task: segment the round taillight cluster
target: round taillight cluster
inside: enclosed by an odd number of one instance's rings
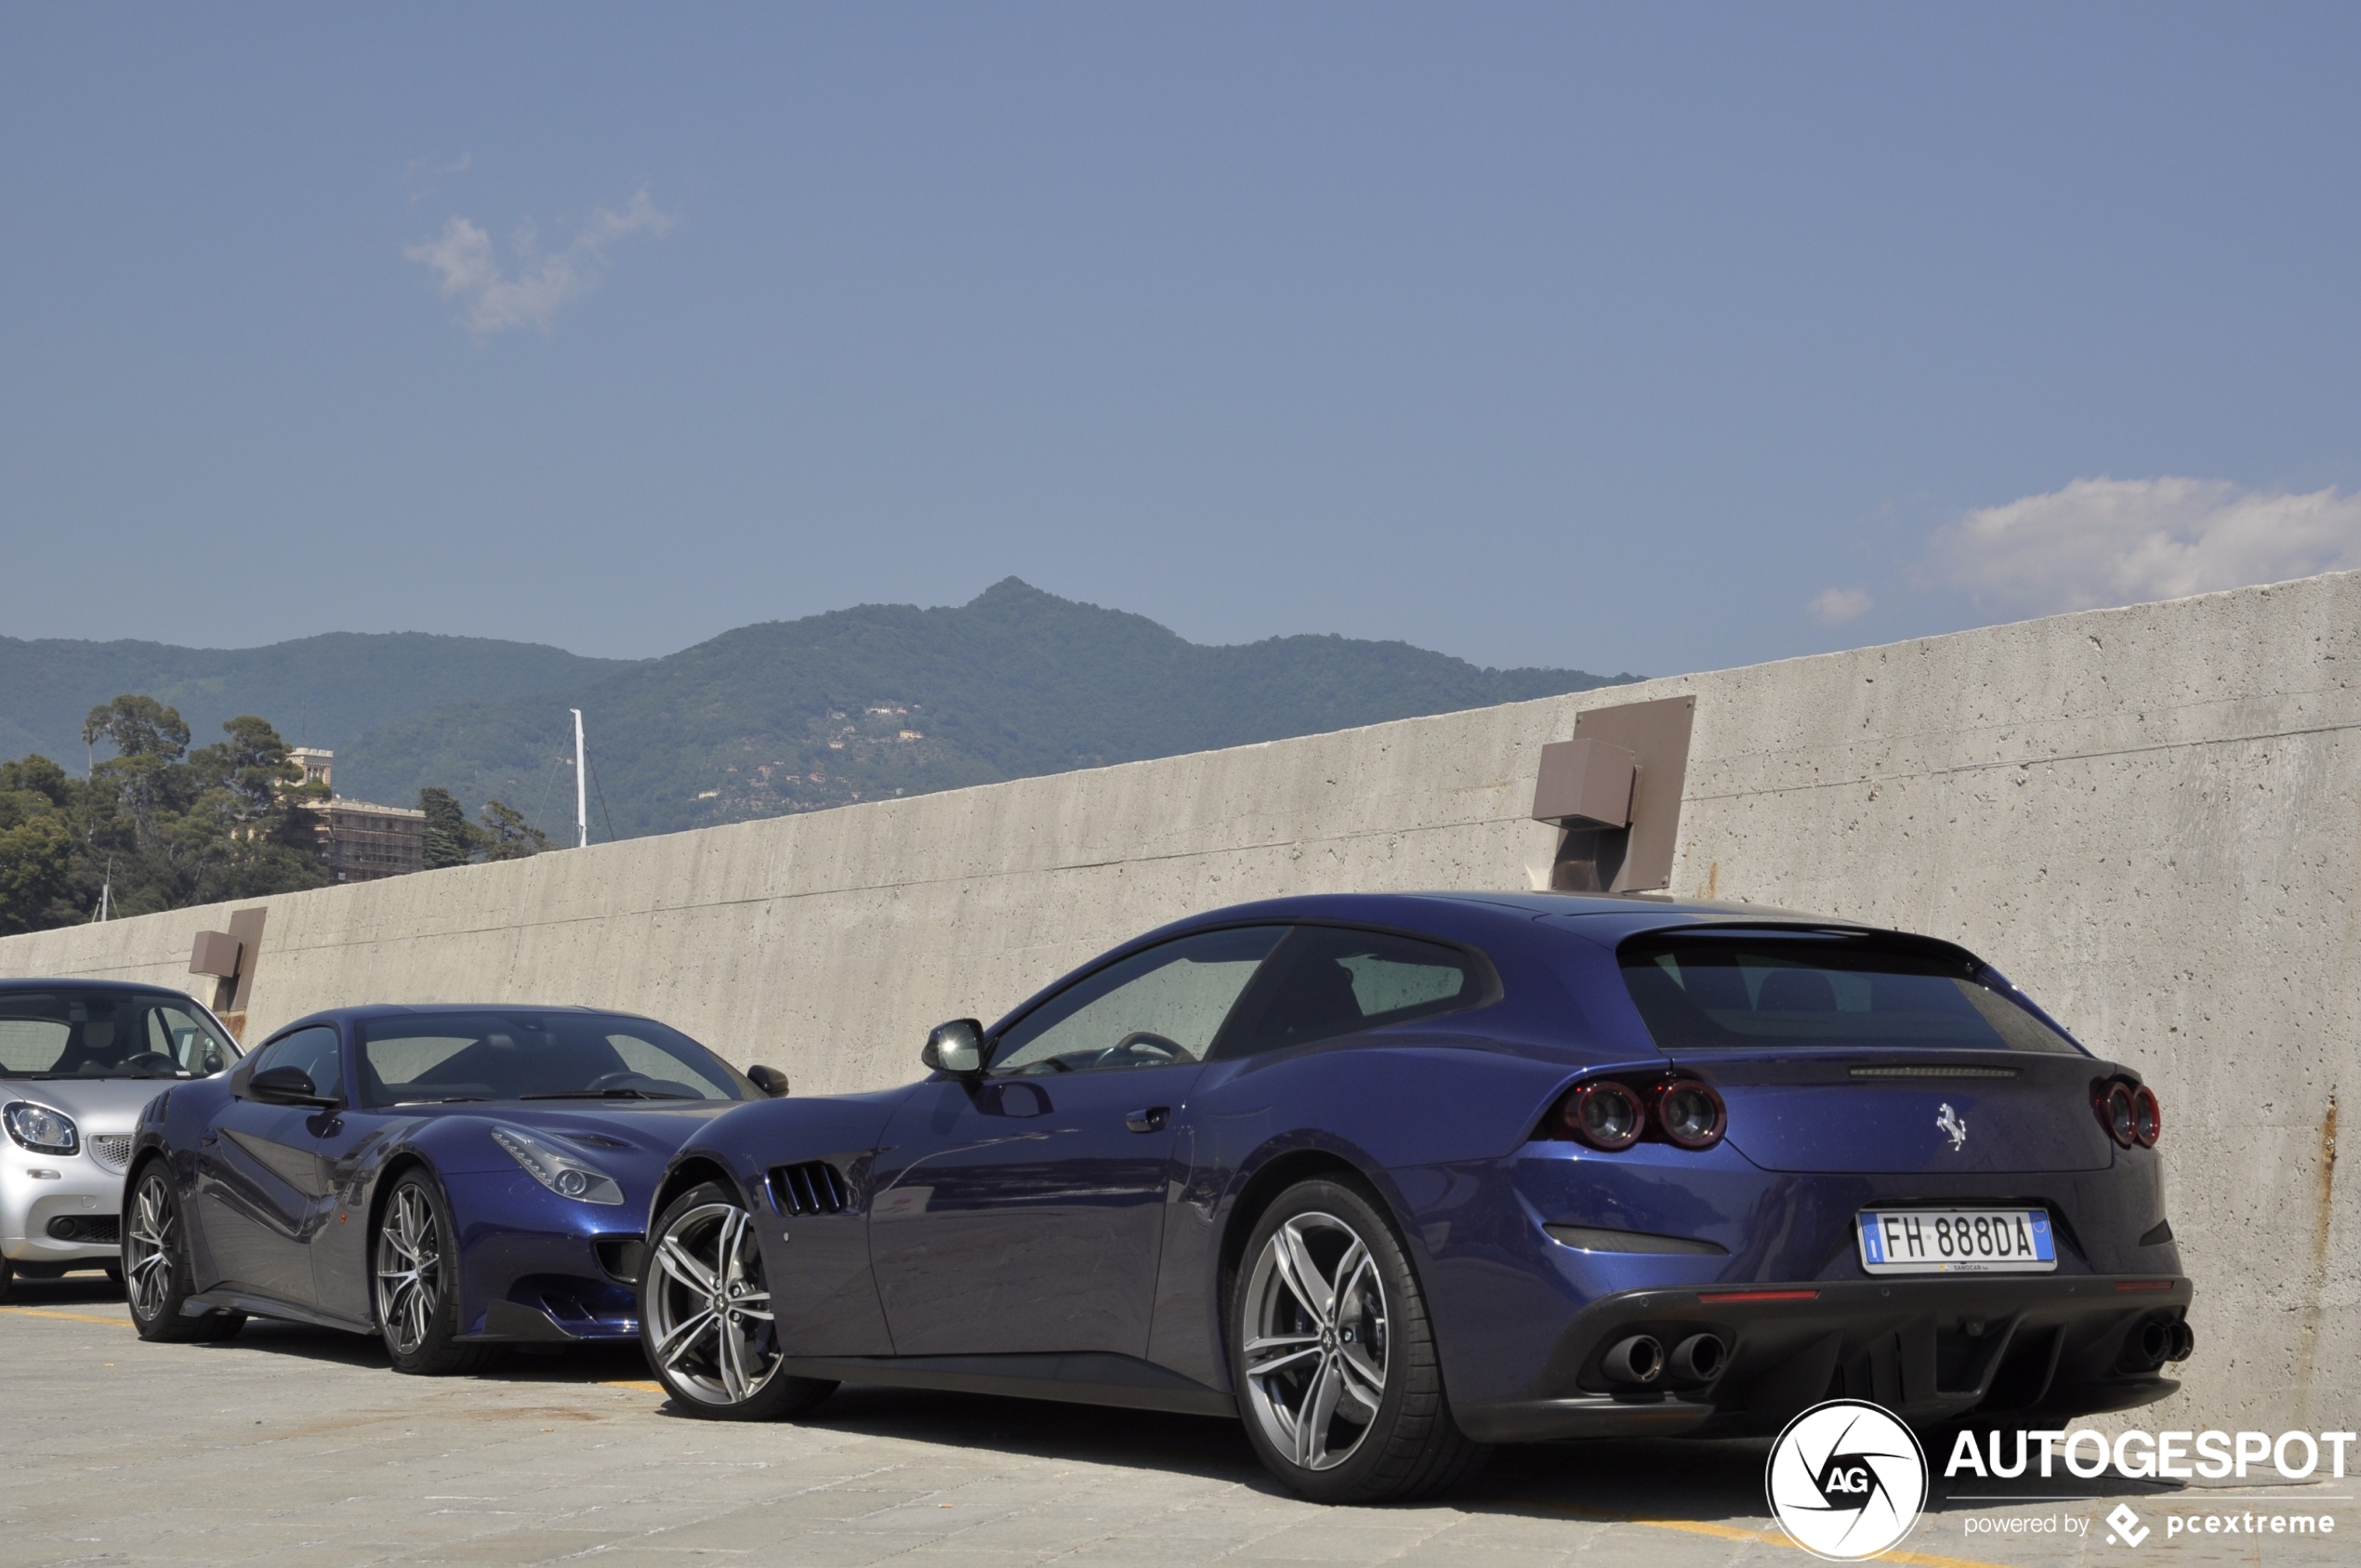
[[[1613,1079],[1589,1080],[1577,1085],[1559,1102],[1544,1137],[1568,1137],[1603,1152],[1620,1152],[1648,1137],[1692,1150],[1704,1150],[1721,1141],[1727,1128],[1727,1112],[1721,1098],[1710,1086],[1693,1078],[1674,1077],[1637,1085]]]
[[[2161,1105],[2153,1090],[2124,1076],[2094,1080],[2091,1087],[2091,1104],[2103,1127],[2120,1148],[2154,1148],[2161,1133]]]

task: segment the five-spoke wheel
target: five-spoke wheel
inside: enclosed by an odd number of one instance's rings
[[[1385,1295],[1369,1247],[1352,1227],[1332,1214],[1314,1211],[1286,1219],[1263,1245],[1246,1285],[1248,1337],[1243,1348],[1250,1415],[1298,1468],[1323,1471],[1342,1464],[1360,1447],[1379,1412],[1385,1391],[1388,1348]]]
[[[1250,1440],[1268,1468],[1299,1494],[1325,1502],[1373,1502],[1418,1496],[1448,1486],[1470,1471],[1484,1452],[1457,1430],[1445,1400],[1422,1294],[1402,1245],[1371,1194],[1344,1181],[1315,1179],[1284,1191],[1260,1215],[1242,1258],[1229,1313],[1234,1382]]]
[[[726,1188],[709,1183],[683,1194],[667,1206],[655,1227],[642,1287],[642,1337],[650,1363],[683,1407],[697,1415],[727,1418],[764,1418],[792,1414],[815,1403],[836,1386],[831,1382],[785,1376],[755,1218]]]

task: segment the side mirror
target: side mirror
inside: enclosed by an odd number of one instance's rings
[[[930,1033],[921,1054],[922,1064],[930,1069],[960,1075],[980,1074],[983,1065],[982,1026],[976,1019],[959,1019],[938,1025]]]
[[[343,1102],[337,1097],[322,1095],[307,1074],[293,1065],[264,1069],[253,1074],[246,1082],[243,1097],[261,1103],[312,1106],[327,1109],[341,1109]]]
[[[746,1077],[769,1098],[785,1098],[789,1093],[789,1080],[784,1073],[766,1065],[757,1064],[746,1069]]]

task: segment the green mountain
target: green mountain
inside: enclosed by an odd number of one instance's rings
[[[483,639],[410,634],[327,634],[248,650],[191,649],[143,641],[25,640],[0,637],[0,758],[39,752],[80,773],[85,758],[82,727],[90,709],[126,692],[150,695],[179,710],[199,747],[219,740],[222,721],[244,713],[263,716],[292,744],[342,750],[357,735],[405,715],[466,698],[498,700],[561,686],[577,686],[632,666],[632,662],[584,657],[545,646]]]
[[[388,802],[410,802],[423,784],[448,786],[471,807],[498,797],[549,830],[572,817],[571,706],[585,709],[593,784],[593,837],[632,837],[1262,741],[1589,689],[1638,678],[1550,669],[1491,670],[1399,642],[1302,635],[1233,646],[1195,645],[1144,617],[1060,599],[1009,577],[959,608],[875,605],[740,628],[667,657],[617,667],[532,694],[490,692],[377,723],[338,750],[338,792]]]

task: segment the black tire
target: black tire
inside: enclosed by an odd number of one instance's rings
[[[0,1255],[0,1301],[5,1301],[13,1280],[15,1271],[13,1261]]]
[[[104,1265],[103,1271],[110,1282],[119,1288],[124,1286],[125,1279],[121,1264],[115,1262]]]
[[[475,1373],[489,1364],[496,1353],[496,1346],[458,1341],[459,1274],[449,1209],[436,1183],[423,1171],[413,1169],[397,1178],[381,1206],[370,1239],[372,1298],[376,1320],[394,1371],[417,1376],[455,1376]]]
[[[838,1386],[835,1381],[790,1377],[780,1370],[783,1354],[773,1325],[770,1287],[754,1226],[760,1222],[732,1190],[717,1182],[684,1192],[665,1207],[651,1233],[640,1291],[641,1338],[648,1361],[680,1412],[709,1419],[758,1420],[793,1417],[821,1403]]]
[[[1288,1488],[1310,1500],[1330,1505],[1404,1501],[1438,1493],[1471,1476],[1488,1452],[1461,1433],[1451,1416],[1424,1296],[1399,1236],[1376,1197],[1356,1184],[1326,1179],[1304,1181],[1282,1192],[1260,1216],[1240,1259],[1225,1311],[1233,1379],[1249,1441],[1264,1466]]]
[[[121,1227],[121,1272],[133,1325],[141,1338],[161,1343],[223,1340],[238,1333],[246,1322],[244,1312],[220,1310],[192,1315],[183,1311],[195,1282],[189,1238],[166,1165],[156,1159],[140,1168],[127,1189]]]

